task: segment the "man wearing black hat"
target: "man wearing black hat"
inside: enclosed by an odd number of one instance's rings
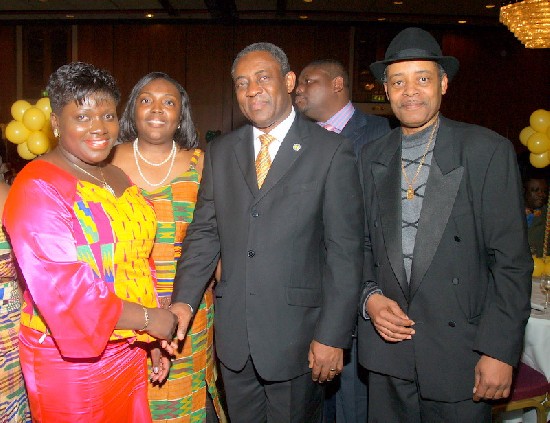
[[[388,47],[384,60],[371,64],[371,72],[383,82],[393,111],[402,126],[363,148],[360,161],[365,200],[366,224],[365,283],[360,305],[364,318],[359,321],[359,355],[361,364],[369,370],[369,422],[491,422],[491,405],[486,401],[509,396],[513,367],[517,364],[522,350],[524,327],[529,316],[532,263],[527,242],[521,185],[514,151],[510,142],[488,129],[446,119],[439,112],[442,97],[459,66],[457,58],[442,55],[439,45],[429,33],[419,28],[408,28],[399,33]]]

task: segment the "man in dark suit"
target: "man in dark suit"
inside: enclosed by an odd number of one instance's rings
[[[522,352],[524,329],[529,315],[532,263],[527,242],[521,183],[514,149],[509,141],[488,129],[447,119],[439,114],[441,100],[458,68],[458,59],[442,55],[439,45],[429,33],[419,28],[408,28],[399,33],[390,44],[383,60],[372,64],[371,72],[383,81],[392,109],[402,126],[363,148],[360,163],[365,201],[366,225],[364,288],[360,304],[365,316],[359,323],[359,360],[369,371],[369,422],[491,422],[491,404],[486,401],[509,396],[513,370]]]
[[[328,59],[314,61],[307,65],[300,74],[296,91],[295,104],[299,111],[326,129],[341,134],[353,142],[355,152],[358,156],[363,145],[384,135],[390,131],[390,126],[387,118],[374,115],[368,115],[355,108],[350,100],[349,83],[348,73],[340,62]]]
[[[300,73],[296,89],[295,104],[298,110],[327,130],[341,134],[353,142],[355,153],[358,155],[363,145],[380,137],[391,131],[387,118],[366,114],[355,108],[350,100],[349,83],[348,73],[340,62],[329,59],[323,59],[309,63]],[[328,423],[336,421],[340,423],[365,423],[367,419],[367,385],[366,372],[357,365],[357,341],[355,332],[351,350],[345,351],[344,362],[344,368],[339,378],[327,385],[325,393],[324,421]]]
[[[323,382],[333,379],[343,368],[343,349],[350,347],[360,289],[363,261],[363,213],[360,182],[351,143],[296,114],[292,106],[291,94],[295,85],[295,74],[290,71],[286,54],[271,43],[257,43],[249,46],[238,54],[233,64],[232,75],[239,108],[251,123],[225,136],[216,138],[207,145],[202,182],[193,221],[188,230],[174,283],[172,311],[179,316],[178,338],[182,339],[220,255],[223,263],[221,279],[215,289],[216,350],[220,360],[230,419],[233,423],[266,422],[319,422],[322,415]]]

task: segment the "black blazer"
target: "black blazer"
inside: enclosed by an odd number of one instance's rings
[[[413,339],[395,343],[385,342],[378,334],[369,320],[359,319],[359,354],[361,364],[373,371],[413,381],[415,372],[423,398],[451,402],[471,398],[474,384],[474,367],[482,353],[513,365],[518,362],[523,344],[524,327],[529,316],[532,264],[527,239],[521,187],[515,154],[510,141],[487,129],[442,118],[424,198],[414,250],[410,284],[406,281],[401,242],[401,139],[400,127],[363,149],[360,163],[366,208],[365,284],[361,304],[367,294],[377,287],[388,297],[396,301],[415,323]]]
[[[361,285],[363,258],[363,212],[359,177],[351,142],[297,116],[275,158],[262,188],[258,190],[255,170],[252,126],[248,125],[209,143],[206,152],[203,176],[193,222],[189,226],[175,280],[173,300],[187,302],[196,309],[221,251],[222,263],[222,279],[215,289],[215,322],[217,355],[227,368],[241,370],[250,355],[261,377],[269,381],[287,380],[308,372],[308,351],[312,339],[331,346],[348,347],[355,321],[356,305]]]

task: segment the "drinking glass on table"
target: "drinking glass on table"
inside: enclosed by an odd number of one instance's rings
[[[545,309],[547,309],[549,304],[550,288],[550,274],[544,273],[541,277],[540,282],[540,286],[541,290],[545,295]]]

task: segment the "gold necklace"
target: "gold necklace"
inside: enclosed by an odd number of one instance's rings
[[[405,181],[407,185],[407,191],[406,196],[407,200],[413,200],[415,193],[413,185],[417,178],[424,163],[432,142],[434,140],[436,131],[439,125],[439,120],[437,120],[432,130],[425,152],[422,157],[419,164],[417,169],[412,179],[413,180],[409,180],[405,170],[404,164],[402,159],[402,173],[404,177]]]
[[[100,172],[102,180],[98,178],[75,163],[74,162],[70,162],[71,166],[72,165],[82,172],[91,177],[100,183],[102,187],[112,194],[114,196],[116,196],[114,191],[112,187],[107,183],[103,173],[102,167],[98,165]]]

